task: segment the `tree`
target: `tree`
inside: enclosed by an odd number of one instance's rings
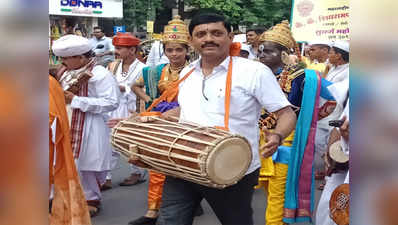
[[[146,20],[155,20],[155,11],[158,9],[163,9],[162,0],[149,0],[145,1],[139,0],[124,0],[123,3],[123,19],[119,19],[114,22],[118,25],[125,25],[127,31],[135,31],[140,28],[146,26]]]
[[[224,14],[234,27],[236,29],[238,25],[255,26],[262,26],[269,27],[276,24],[285,19],[290,20],[291,8],[292,0],[184,0],[184,3],[190,6],[194,6],[198,9],[208,8],[216,10]]]
[[[238,25],[240,22],[242,18],[241,14],[243,13],[241,5],[242,1],[243,0],[184,0],[184,3],[190,6],[192,6],[200,10],[201,9],[212,9],[223,13],[223,14],[234,27]]]
[[[290,20],[291,11],[291,7],[292,1],[290,0],[274,0],[270,1],[258,0],[246,0],[244,4],[248,7],[244,10],[248,15],[244,15],[243,22],[246,25],[262,25],[266,27],[270,27],[284,20]]]

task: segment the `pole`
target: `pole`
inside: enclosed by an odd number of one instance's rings
[[[133,14],[134,21],[133,26],[134,24],[133,31],[135,35],[137,31],[137,26],[136,11],[136,0],[133,0],[133,11],[132,16]]]

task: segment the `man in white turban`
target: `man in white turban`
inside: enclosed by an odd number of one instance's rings
[[[54,42],[52,49],[55,55],[61,57],[64,67],[64,72],[59,76],[59,80],[64,90],[65,100],[68,108],[73,111],[70,119],[71,123],[71,140],[73,152],[90,212],[92,216],[96,215],[99,211],[100,207],[101,194],[98,184],[105,181],[106,174],[111,168],[111,156],[112,152],[109,137],[110,131],[106,124],[107,117],[107,113],[114,110],[118,107],[120,91],[116,82],[111,73],[104,67],[96,64],[95,55],[92,51],[89,42],[86,38],[74,35],[66,35]],[[86,74],[88,78],[79,81],[76,89],[72,90],[67,88],[73,85],[70,83],[82,74]]]

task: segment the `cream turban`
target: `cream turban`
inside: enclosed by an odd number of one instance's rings
[[[343,41],[339,40],[337,41],[336,41],[332,43],[332,47],[335,47],[345,51],[345,52],[349,53],[349,42],[347,41]]]
[[[307,44],[311,46],[312,45],[322,45],[329,46],[330,48],[331,42],[323,40],[315,40],[311,41]]]
[[[53,42],[52,50],[56,56],[65,57],[81,55],[88,52],[92,49],[92,47],[89,42],[89,40],[83,37],[75,35],[66,35]]]
[[[278,24],[277,24],[268,30],[264,32],[260,35],[259,40],[261,42],[268,41],[277,43],[289,49],[294,48],[296,43],[293,37],[290,29],[289,22],[285,20]]]

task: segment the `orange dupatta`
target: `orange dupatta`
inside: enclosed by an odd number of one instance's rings
[[[75,166],[72,152],[68,118],[67,115],[63,91],[60,85],[53,77],[49,76],[49,124],[50,128],[56,118],[56,138],[54,144],[51,139],[49,141],[50,154],[49,165],[49,175],[50,185],[54,183],[54,195],[50,220],[50,225],[62,225],[66,224],[77,225],[91,225],[91,221],[85,197],[82,189],[77,171]],[[52,135],[52,130],[49,128],[50,138]],[[53,163],[56,158],[56,162],[55,169]],[[54,148],[56,152],[54,156]]]

